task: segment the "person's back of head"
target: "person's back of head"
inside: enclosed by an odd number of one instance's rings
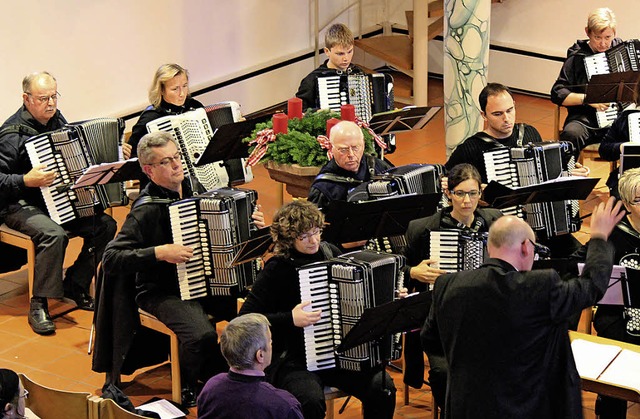
[[[20,393],[21,389],[20,381],[18,376],[14,371],[7,369],[0,369],[0,407],[2,408],[0,412],[0,419],[8,418],[6,419],[20,418],[24,417],[25,410],[23,398]]]
[[[354,38],[353,34],[349,28],[345,25],[341,23],[337,23],[329,27],[325,35],[325,48],[331,49],[335,46],[345,47],[349,47],[354,45]]]
[[[489,257],[504,260],[520,271],[527,271],[531,269],[535,254],[535,234],[529,225],[523,220],[514,216],[504,216],[497,219],[491,226],[489,230],[488,245]]]
[[[235,318],[231,320],[222,333],[220,337],[220,346],[222,354],[226,360],[230,368],[241,371],[254,370],[259,370],[263,371],[271,362],[271,339],[269,327],[269,322],[264,315],[256,313],[250,313]]]

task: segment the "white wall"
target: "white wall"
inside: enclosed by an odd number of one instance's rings
[[[313,49],[312,13],[310,0],[0,0],[0,57],[3,63],[0,81],[0,123],[20,106],[22,76],[32,71],[47,69],[57,77],[61,95],[59,106],[69,120],[122,115],[147,107],[147,90],[154,71],[162,63],[177,62],[190,70],[193,90],[276,63]],[[615,0],[506,0],[492,6],[491,43],[564,57],[567,46],[582,36],[587,14],[591,9],[604,5],[612,7],[619,17],[619,36],[626,39],[640,36],[634,29],[640,13],[635,1]],[[207,95],[202,101],[237,100],[246,114],[287,99],[294,94],[301,78],[313,68],[313,60],[309,59],[273,73]],[[559,63],[536,59],[531,62],[511,54],[491,53],[490,79],[526,89],[548,93],[559,68]],[[362,0],[364,32],[387,19],[406,28],[404,10],[412,8],[412,0]],[[334,20],[346,23],[356,31],[359,25],[358,7],[347,8],[355,0],[319,0],[321,27]],[[431,71],[437,71],[442,55],[432,46]],[[336,19],[336,13],[347,10]]]

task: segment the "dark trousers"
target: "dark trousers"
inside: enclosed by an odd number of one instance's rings
[[[276,380],[273,384],[277,387],[289,391],[301,404],[305,419],[325,418],[326,408],[324,397],[324,386],[336,387],[362,401],[364,418],[392,418],[395,409],[396,391],[393,381],[386,371],[358,372],[345,371],[333,369],[329,370],[310,372],[305,369],[283,365],[278,370]]]
[[[594,128],[586,125],[582,122],[573,120],[566,123],[560,135],[560,141],[567,141],[573,143],[576,158],[577,158],[581,150],[588,145],[597,143],[602,141],[603,136],[606,134],[607,129]]]
[[[105,214],[101,214],[94,217],[86,217],[74,220],[61,226],[55,222],[44,212],[39,208],[22,202],[22,205],[13,205],[3,214],[5,223],[10,227],[31,237],[36,247],[34,284],[32,292],[35,297],[62,298],[64,294],[62,272],[65,253],[69,239],[66,231],[83,238],[83,244],[80,254],[71,267],[67,270],[65,280],[71,281],[78,287],[87,292],[95,273],[96,261],[100,260],[107,244],[115,235],[117,227],[115,220]]]
[[[218,342],[218,338],[215,328],[210,321],[207,313],[200,302],[196,300],[183,301],[177,296],[147,296],[138,298],[137,303],[142,309],[152,314],[156,317],[177,335],[180,345],[180,362],[182,379],[184,384],[194,387],[199,379],[204,382],[216,374],[228,370],[226,362],[222,356]]]

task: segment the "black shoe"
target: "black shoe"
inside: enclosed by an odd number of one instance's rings
[[[47,304],[40,301],[32,299],[30,305],[30,310],[28,316],[28,322],[35,333],[43,335],[48,335],[55,332],[55,325],[49,314]]]
[[[197,406],[197,396],[196,392],[193,387],[188,386],[182,387],[181,399],[183,408],[189,408]]]
[[[64,297],[73,301],[77,304],[78,308],[88,311],[94,311],[95,307],[95,302],[93,297],[87,292],[78,288],[77,286],[68,286],[67,287],[65,283]]]

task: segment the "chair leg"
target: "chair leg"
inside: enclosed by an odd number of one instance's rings
[[[179,345],[178,338],[172,333],[170,340],[171,364],[172,397],[173,401],[177,403],[182,403],[181,390],[182,390],[181,383],[180,367],[179,354]]]
[[[432,392],[431,402],[432,400],[432,419],[438,419],[439,417],[439,407],[436,402],[435,398]]]

